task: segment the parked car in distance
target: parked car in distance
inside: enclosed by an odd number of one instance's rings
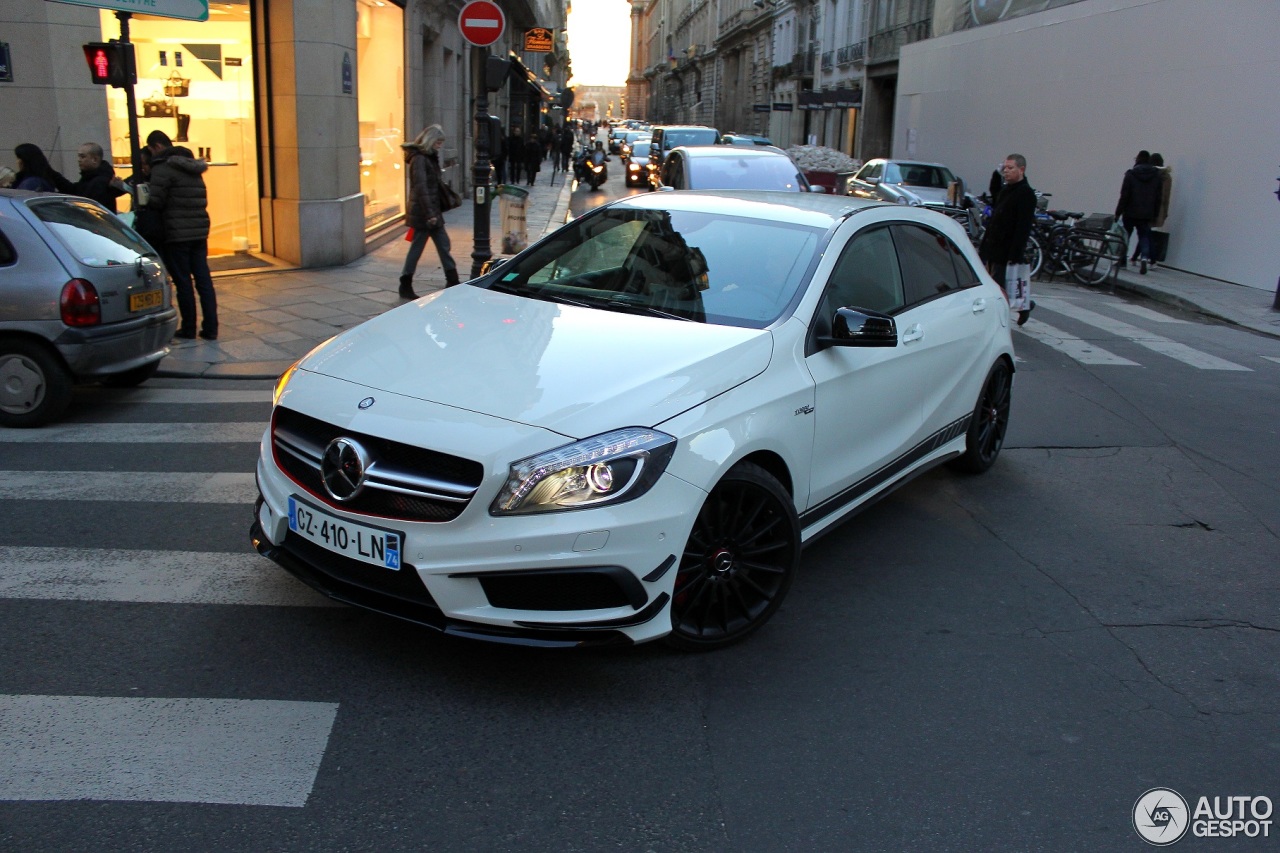
[[[809,192],[811,187],[802,173],[786,153],[774,147],[710,146],[706,147],[678,147],[669,152],[664,162],[659,183],[659,189],[688,190],[712,189],[771,190],[789,192]]]
[[[634,643],[664,638],[680,649],[713,649],[739,641],[766,623],[782,603],[800,564],[801,546],[895,488],[947,460],[974,474],[995,464],[1008,426],[1014,367],[1007,302],[957,223],[932,211],[831,195],[749,192],[637,193],[597,207],[480,277],[389,311],[318,346],[279,379],[261,445],[251,537],[254,548],[330,597],[464,637],[542,646]],[[915,479],[917,489],[963,489],[962,484]],[[794,613],[790,628],[807,629],[804,613]]]
[[[849,193],[854,196],[897,203],[941,208],[946,205],[949,187],[956,177],[950,169],[943,164],[902,160],[874,159],[866,162],[849,181]]]
[[[722,135],[721,140],[721,144],[748,146],[773,146],[772,141],[767,137],[758,135],[734,133],[727,133]]]
[[[650,187],[650,172],[649,149],[651,142],[647,139],[642,139],[633,143],[625,160],[624,173],[626,187]]]
[[[652,143],[650,149],[651,174],[655,181],[660,173],[663,162],[668,152],[677,146],[702,146],[719,144],[720,134],[715,128],[695,125],[660,125],[651,128]]]
[[[81,197],[0,189],[0,426],[35,428],[59,417],[70,402],[74,382],[98,382],[118,386],[134,386],[153,376],[169,349],[178,321],[165,271],[154,248],[99,204]]]

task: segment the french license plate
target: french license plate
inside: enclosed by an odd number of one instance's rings
[[[143,292],[130,294],[129,301],[129,310],[133,312],[161,306],[163,303],[163,294],[162,290],[154,290]]]
[[[331,551],[362,562],[399,571],[403,538],[403,534],[339,518],[291,495],[288,501],[288,517],[289,529],[303,538]]]

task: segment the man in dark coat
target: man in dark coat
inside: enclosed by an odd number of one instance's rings
[[[1140,259],[1140,273],[1146,275],[1151,258],[1150,237],[1152,222],[1159,214],[1162,190],[1161,171],[1150,163],[1150,153],[1144,149],[1137,154],[1134,167],[1125,173],[1116,212],[1116,218],[1122,218],[1127,237],[1136,229],[1138,233],[1138,244],[1136,253]]]
[[[524,140],[520,126],[513,126],[507,139],[506,154],[510,183],[518,184],[521,179],[525,159]]]
[[[72,184],[73,194],[92,199],[113,212],[117,211],[116,198],[124,193],[112,185],[115,174],[113,166],[104,160],[104,152],[100,145],[91,142],[82,144],[78,151],[77,158],[80,171],[80,179]]]
[[[1009,154],[1001,168],[1004,184],[996,198],[991,215],[979,247],[979,256],[987,265],[988,270],[996,282],[1007,289],[1006,275],[1008,264],[1021,262],[1033,227],[1036,205],[1035,193],[1025,178],[1026,160],[1021,154]],[[1024,325],[1035,305],[1033,301],[1019,311],[1018,324]]]
[[[207,208],[207,190],[202,176],[209,166],[204,160],[195,158],[188,148],[173,145],[167,134],[157,130],[147,136],[147,146],[152,152],[149,208],[161,211],[164,225],[165,242],[161,252],[176,289],[180,318],[179,328],[175,334],[177,338],[192,339],[196,337],[196,292],[199,296],[201,320],[199,336],[207,340],[217,340],[218,326],[216,297],[207,258],[210,219]]]

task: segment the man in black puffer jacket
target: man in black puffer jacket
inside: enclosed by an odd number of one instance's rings
[[[1036,195],[1025,178],[1026,160],[1021,154],[1009,154],[1001,168],[1004,184],[997,196],[991,215],[979,247],[979,256],[987,265],[988,270],[997,283],[1005,289],[1011,305],[1018,313],[1018,325],[1025,324],[1035,306],[1026,293],[1029,283],[1020,279],[1022,294],[1011,293],[1006,277],[1008,265],[1021,263],[1033,227],[1036,205]]]
[[[147,138],[147,144],[152,153],[149,207],[161,211],[164,223],[165,243],[161,251],[175,286],[181,322],[175,337],[186,339],[196,338],[196,292],[199,296],[201,320],[199,336],[207,340],[217,340],[218,328],[216,297],[207,258],[210,221],[207,209],[207,190],[202,176],[209,166],[204,160],[194,158],[191,151],[184,147],[174,147],[167,135],[160,131],[153,131]]]
[[[1137,255],[1140,259],[1140,274],[1146,274],[1151,257],[1150,246],[1151,224],[1159,212],[1162,192],[1161,171],[1151,164],[1149,151],[1143,150],[1137,154],[1134,167],[1125,173],[1116,213],[1117,218],[1122,217],[1127,236],[1131,236],[1135,228],[1138,233]]]

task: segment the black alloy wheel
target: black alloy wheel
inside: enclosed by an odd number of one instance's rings
[[[953,461],[955,467],[965,472],[975,474],[983,473],[994,464],[1002,448],[1009,420],[1012,384],[1012,373],[1007,362],[1002,358],[996,362],[990,370],[977,404],[967,433],[965,453]]]
[[[752,463],[741,463],[730,470],[708,496],[694,524],[675,579],[671,610],[672,632],[666,639],[671,646],[688,651],[713,650],[741,640],[766,622],[781,605],[798,567],[800,554],[800,532],[798,519],[790,496],[774,477]]]

